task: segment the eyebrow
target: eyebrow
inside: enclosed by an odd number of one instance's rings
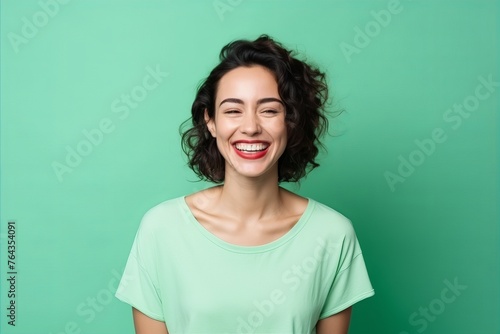
[[[268,98],[264,98],[257,100],[257,105],[259,105],[265,103],[273,102],[277,102],[283,105],[283,102],[280,100],[276,98],[270,97],[266,97]],[[244,104],[243,100],[235,98],[227,98],[220,102],[219,107],[224,103],[228,102],[233,103]]]

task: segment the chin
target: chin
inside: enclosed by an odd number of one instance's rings
[[[277,170],[273,170],[273,168],[266,169],[264,168],[254,168],[250,169],[236,168],[232,167],[235,173],[233,174],[249,178],[258,178],[266,176],[270,176],[274,174],[278,175]]]

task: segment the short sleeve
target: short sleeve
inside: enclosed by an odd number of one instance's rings
[[[321,311],[319,319],[322,319],[337,313],[364,299],[374,295],[374,290],[371,284],[366,267],[361,249],[353,229],[346,234],[342,246],[342,250],[338,259],[339,263],[338,268],[333,278],[329,283],[329,290],[325,302]]]
[[[156,275],[154,271],[155,266],[152,263],[154,256],[148,256],[154,254],[154,245],[153,238],[149,237],[153,234],[148,229],[145,216],[136,235],[119,285],[115,294],[118,299],[130,305],[143,313],[149,317],[160,321],[164,321],[161,298],[157,287],[157,283],[155,279]]]

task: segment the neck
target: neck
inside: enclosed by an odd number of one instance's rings
[[[278,184],[277,169],[275,173],[268,173],[260,178],[255,178],[233,177],[230,172],[226,172],[225,181],[221,189],[219,201],[220,208],[228,215],[240,221],[255,221],[275,215],[281,207],[282,201],[282,190]]]

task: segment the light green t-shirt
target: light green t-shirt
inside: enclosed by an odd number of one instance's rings
[[[310,198],[304,213],[291,230],[275,241],[259,246],[239,246],[224,241],[208,231],[194,217],[183,196],[162,203],[149,210],[143,218],[133,244],[116,297],[136,308],[151,318],[165,322],[170,334],[181,333],[230,334],[241,333],[314,333],[317,321],[344,310],[355,303],[374,294],[366,269],[362,253],[351,222],[338,212]]]

